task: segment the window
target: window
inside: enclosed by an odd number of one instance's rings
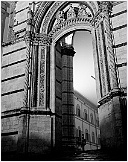
[[[82,128],[78,127],[78,133],[79,143],[81,140],[81,129]]]
[[[91,113],[90,115],[91,123],[94,124],[93,118],[93,114]]]
[[[87,128],[85,131],[85,135],[86,141],[89,141],[89,136]]]
[[[80,117],[80,108],[79,104],[77,104],[76,109],[76,115]]]
[[[88,110],[84,109],[84,118],[87,122],[87,111]]]
[[[93,131],[92,134],[92,142],[95,143],[95,135]]]

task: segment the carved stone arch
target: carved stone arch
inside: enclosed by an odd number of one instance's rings
[[[77,25],[77,23],[67,26],[61,30],[60,29],[57,33],[56,31],[53,35],[52,34],[52,32],[48,34],[50,35],[52,35],[52,40],[53,43],[55,43],[62,37],[66,34],[72,32],[79,30],[85,30],[90,32],[90,34],[93,29],[92,25],[90,23],[86,22],[84,23],[78,23]]]
[[[35,27],[35,32],[39,33],[39,27],[40,27],[40,31],[42,34],[42,35],[44,34],[49,37],[49,36],[52,37],[52,44],[56,45],[55,44],[55,40],[56,41],[63,35],[73,30],[83,29],[90,30],[92,29],[91,19],[85,20],[87,19],[80,19],[74,20],[74,24],[73,22],[69,22],[69,24],[62,24],[62,26],[65,25],[65,27],[57,32],[52,29],[48,34],[48,30],[52,19],[55,19],[55,15],[58,10],[63,6],[71,2],[59,1],[61,2],[57,1],[53,3],[51,2],[40,2],[36,10],[34,18],[36,20]],[[40,73],[42,63],[40,62],[44,62],[44,60],[39,58],[38,64],[39,65],[38,82],[38,98],[37,105],[45,107],[45,101],[43,102],[40,101],[43,99],[41,96],[44,96],[45,99],[46,92],[45,94],[43,90],[43,94],[42,91],[43,88],[44,90],[44,83],[46,86],[45,81],[46,79],[44,75]],[[90,9],[91,10],[93,15],[96,13],[98,8],[97,9],[98,4],[94,2],[86,2],[82,1],[81,3],[87,5]],[[48,45],[39,46],[39,57],[42,55],[46,55],[47,51],[50,47],[50,44]],[[44,79],[41,82],[40,78]],[[46,63],[44,66],[45,67],[46,67]],[[41,23],[42,20],[42,25]],[[61,34],[58,33],[60,32]],[[59,37],[56,36],[58,35]],[[41,25],[41,27],[39,26]],[[52,50],[52,47],[51,48]],[[42,54],[41,53],[42,51]],[[46,56],[45,57],[46,59]],[[43,104],[40,104],[41,103]]]
[[[62,6],[67,4],[71,2],[67,1],[59,1],[53,2],[55,3],[48,1],[50,2],[40,2],[36,10],[34,18],[36,20],[35,27],[35,31],[39,31],[39,27],[40,28],[40,32],[43,33],[47,33],[48,35],[48,29],[49,25],[55,14]],[[98,10],[98,4],[99,3],[95,2],[78,1],[78,3],[80,3],[84,4],[89,7],[89,8],[91,11],[93,15],[94,16]]]
[[[89,6],[91,7],[94,13],[94,17],[90,21],[86,20],[79,20],[77,24],[77,19],[72,19],[69,24],[66,22],[61,23],[58,27],[54,28],[53,28],[49,31],[49,27],[52,20],[55,19],[55,15],[57,12],[65,2],[61,1],[62,2],[55,1],[57,2],[46,4],[47,8],[49,5],[49,8],[47,12],[45,8],[45,6],[42,10],[41,7],[43,2],[40,2],[40,6],[38,8],[36,12],[35,19],[37,16],[37,21],[35,27],[35,31],[39,33],[39,28],[42,35],[45,35],[42,37],[46,37],[46,41],[50,36],[52,40],[51,43],[42,45],[40,48],[42,52],[42,59],[46,59],[46,55],[50,57],[49,61],[50,71],[50,88],[51,86],[50,95],[50,106],[49,104],[50,111],[55,112],[55,63],[54,48],[57,41],[58,40],[67,33],[76,30],[82,29],[91,30],[92,35],[93,47],[94,58],[95,66],[97,72],[96,72],[97,90],[100,91],[99,96],[99,100],[100,108],[98,108],[102,111],[105,108],[112,106],[117,103],[119,105],[118,95],[119,95],[116,75],[114,58],[112,46],[112,43],[109,18],[108,10],[108,4],[107,2],[99,5],[100,9],[99,10],[97,2],[85,2]],[[109,130],[112,134],[113,138],[116,134],[116,133]],[[111,143],[113,139],[110,136],[109,141]],[[37,79],[41,82],[40,78],[40,70],[39,72],[39,79]],[[41,54],[39,60],[41,66],[41,60]],[[45,68],[47,63],[45,61]],[[45,98],[38,98],[42,100]],[[43,107],[47,108],[47,105]],[[107,140],[105,144],[106,146],[107,144]],[[44,54],[45,56],[44,58],[43,56]],[[41,105],[39,104],[39,106],[43,106]],[[102,136],[101,134],[101,138],[102,140]],[[103,127],[105,128],[104,124]],[[41,23],[42,20],[42,25]]]

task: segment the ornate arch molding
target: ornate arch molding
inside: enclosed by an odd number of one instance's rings
[[[72,31],[83,29],[84,30],[92,31],[93,26],[92,25],[92,21],[91,19],[81,18],[76,18],[68,20],[63,23],[59,24],[57,27],[53,28],[53,30],[47,35],[52,38],[52,42],[54,42],[54,43],[58,40],[63,36],[68,33]]]
[[[38,35],[42,46],[40,46],[39,63],[39,79],[38,77],[39,82],[38,86],[39,88],[38,95],[39,105],[37,106],[41,106],[45,107],[45,103],[41,101],[44,99],[42,97],[44,93],[46,78],[44,75],[44,70],[46,66],[45,60],[46,58],[46,53],[47,55],[49,50],[50,52],[51,58],[50,67],[53,74],[54,75],[54,65],[51,64],[54,62],[54,48],[55,42],[65,34],[71,31],[81,29],[91,30],[93,38],[93,47],[95,58],[95,63],[97,70],[97,75],[96,73],[98,80],[97,84],[101,85],[101,87],[98,87],[102,93],[99,98],[99,99],[103,99],[106,95],[110,97],[112,89],[118,89],[118,87],[116,77],[116,73],[114,67],[114,59],[112,47],[111,33],[109,23],[109,14],[108,16],[109,8],[109,3],[107,2],[102,2],[99,4],[96,2],[84,2],[84,3],[92,8],[94,15],[92,19],[86,18],[75,18],[69,19],[61,23],[54,28],[49,32],[48,30],[52,19],[55,19],[55,16],[57,12],[66,2],[59,2],[57,1],[53,3],[48,2],[44,4],[48,7],[49,5],[49,9],[45,14],[46,9],[44,6],[41,10],[41,8],[42,7],[44,2],[40,2],[40,4],[36,11],[35,18],[37,17],[37,19],[35,29],[38,33],[38,27],[41,23],[42,20],[42,22],[41,29],[40,27],[41,34]],[[43,80],[40,80],[42,76],[43,76]],[[50,86],[54,88],[54,84]],[[51,76],[54,78],[56,76]],[[51,91],[54,92],[54,89]]]
[[[38,32],[39,30],[39,26],[40,28],[40,32],[43,33],[47,33],[48,35],[48,30],[50,23],[58,10],[64,5],[68,4],[70,2],[66,1],[55,1],[57,2],[52,3],[54,2],[40,2],[35,13],[34,19],[36,20],[35,27],[35,31]],[[96,2],[90,1],[92,2],[80,1],[78,2],[84,4],[91,10],[93,16],[95,15],[98,10],[98,3]],[[42,25],[41,22],[41,20],[42,21]],[[43,19],[43,22],[42,20]]]

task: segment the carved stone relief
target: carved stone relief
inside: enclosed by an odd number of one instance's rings
[[[99,59],[100,64],[100,68],[101,72],[100,73],[101,75],[103,95],[106,95],[104,94],[108,93],[108,85],[106,75],[107,74],[106,67],[104,66],[108,66],[105,61],[105,54],[102,45],[102,37],[100,31],[101,33],[101,28],[100,24],[103,23],[105,29],[105,33],[104,33],[107,47],[107,49],[109,52],[109,57],[111,64],[111,65],[108,67],[112,69],[114,74],[113,65],[115,64],[112,64],[113,61],[112,56],[113,58],[112,53],[111,34],[109,30],[106,29],[110,26],[109,25],[106,21],[106,19],[109,15],[110,10],[111,8],[107,2],[100,3],[100,5],[99,9],[94,16],[95,17],[91,17],[86,11],[86,6],[82,4],[83,5],[80,5],[78,10],[78,14],[76,16],[74,9],[71,4],[67,12],[67,19],[65,19],[64,14],[64,13],[62,10],[57,12],[58,8],[65,3],[63,2],[55,2],[54,4],[50,6],[49,10],[44,18],[43,22],[42,23],[42,33],[46,33],[47,33],[48,27],[48,26],[50,23],[50,21],[55,13],[57,13],[56,15],[56,19],[57,23],[56,24],[48,34],[46,37],[48,36],[48,39],[45,39],[45,35],[43,34],[42,36],[39,34],[37,34],[34,40],[34,42],[35,44],[48,46],[51,42],[51,39],[53,42],[55,38],[59,35],[65,31],[71,30],[70,29],[73,25],[74,27],[78,25],[83,26],[88,26],[92,27],[92,26],[96,29],[97,37],[97,43]],[[98,10],[97,9],[97,5],[96,7],[93,3],[90,4],[95,7],[94,11]],[[112,74],[109,76],[113,76],[113,82],[116,77],[114,78],[114,75]],[[109,11],[108,9],[109,7]]]
[[[70,4],[70,6],[67,12],[67,19],[75,18],[76,16],[74,9],[72,6],[72,4]]]
[[[46,79],[45,75],[46,77],[45,70],[45,61],[46,63],[45,56],[45,48],[43,47],[41,47],[41,51],[40,62],[40,71],[39,86],[39,106],[45,107],[45,80],[46,82],[45,77]]]

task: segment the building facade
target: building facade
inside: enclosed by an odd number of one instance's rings
[[[2,12],[2,44],[1,97],[1,108],[2,118],[1,122],[2,140],[2,152],[12,152],[25,153],[29,152],[36,153],[45,153],[54,150],[59,150],[61,145],[72,150],[76,144],[75,137],[75,121],[73,83],[73,57],[75,52],[71,46],[61,46],[59,42],[63,37],[72,32],[78,30],[87,30],[91,32],[92,38],[95,72],[97,95],[99,107],[99,115],[101,142],[101,147],[114,150],[126,151],[127,129],[127,106],[126,102],[127,90],[127,76],[126,78],[127,66],[127,1],[118,2],[114,1],[80,1],[76,2],[64,1],[38,1],[34,2],[22,1],[11,1],[7,2],[1,2]]]
[[[82,134],[84,138],[85,140],[86,138],[86,145],[84,145],[84,150],[93,150],[100,149],[100,136],[99,121],[98,108],[92,103],[78,92],[76,90],[74,93],[74,97],[75,117],[75,121],[76,137],[78,138],[78,142],[81,141],[82,143]],[[81,145],[78,144],[79,148]]]

